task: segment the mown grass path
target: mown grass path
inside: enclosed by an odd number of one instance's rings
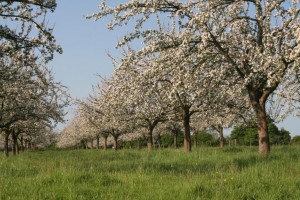
[[[265,158],[259,157],[256,148],[203,148],[194,149],[190,154],[183,153],[181,149],[171,149],[155,150],[149,153],[145,150],[120,150],[119,152],[98,150],[46,151],[34,152],[26,152],[16,157],[5,158],[0,156],[0,199],[77,199],[129,199],[169,200],[176,199],[202,199],[258,199],[265,200],[300,199],[300,147],[292,146],[273,147],[270,157]]]

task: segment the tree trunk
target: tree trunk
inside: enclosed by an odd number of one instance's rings
[[[28,149],[28,144],[26,138],[24,141],[24,151],[27,151]]]
[[[12,149],[14,157],[16,155],[17,155],[18,148],[17,135],[16,136],[14,132],[12,132]]]
[[[223,128],[224,127],[220,126],[218,128],[219,137],[220,147],[223,148],[224,146],[224,141]]]
[[[104,136],[104,150],[107,150],[107,140],[108,136]]]
[[[36,147],[34,142],[30,142],[30,150],[33,150],[31,151],[35,150],[35,146]]]
[[[117,152],[118,148],[118,136],[113,136],[114,140],[114,148]]]
[[[254,111],[256,116],[256,122],[258,131],[259,149],[259,154],[263,156],[267,156],[268,155],[270,151],[270,147],[267,122],[267,116],[265,108],[265,104],[270,92],[265,92],[259,95],[256,93],[250,90],[249,94],[250,100]]]
[[[25,152],[23,151],[25,150],[23,137],[22,135],[20,139],[21,151]]]
[[[4,141],[5,139],[4,144],[4,153],[7,158],[9,155],[9,133],[5,133],[5,136]]]
[[[88,140],[86,140],[88,139],[84,140],[85,146],[86,151],[88,148]]]
[[[195,148],[197,148],[198,144],[198,132],[195,132],[194,143]]]
[[[147,138],[147,145],[148,151],[152,151],[153,147],[153,128],[151,127],[150,126]]]
[[[184,131],[184,151],[188,153],[189,152],[191,152],[191,143],[190,126],[190,120],[189,109],[186,108],[184,111],[183,121]]]
[[[96,139],[97,143],[97,149],[100,149],[100,137],[98,135]]]
[[[161,135],[159,133],[157,137],[158,148],[161,148]]]
[[[174,131],[173,134],[173,142],[174,148],[177,148],[178,146],[178,131]]]
[[[92,138],[91,140],[91,149],[94,149],[94,144],[92,143],[94,143]]]
[[[256,113],[257,119],[257,123],[259,142],[259,151],[260,155],[265,156],[270,152],[270,145],[269,140],[268,129],[267,118],[265,110],[257,110],[259,111],[255,111]]]
[[[27,141],[27,147],[26,148],[28,152],[30,149],[30,143],[31,142]]]
[[[16,154],[19,155],[20,153],[20,148],[17,141],[16,146]]]

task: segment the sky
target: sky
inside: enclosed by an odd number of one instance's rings
[[[60,81],[63,85],[67,86],[72,97],[83,99],[87,97],[92,91],[92,86],[97,84],[100,80],[98,74],[104,77],[110,77],[113,72],[113,68],[111,60],[107,55],[108,52],[114,56],[119,56],[119,50],[115,48],[117,41],[121,39],[125,34],[131,31],[129,27],[118,28],[114,31],[108,31],[107,26],[106,26],[109,19],[105,19],[97,21],[85,19],[85,15],[97,12],[100,0],[57,0],[58,5],[54,13],[48,15],[49,25],[54,25],[54,35],[57,39],[57,43],[61,45],[64,51],[62,55],[56,54],[53,61],[49,65],[54,74],[56,81]],[[300,119],[295,117],[289,117],[283,122],[276,125],[280,128],[282,127],[291,132],[291,135],[300,135]],[[66,118],[71,120],[72,114],[71,110],[70,113]],[[117,3],[121,0],[111,0],[111,2]],[[63,125],[59,125],[59,129],[63,128]]]

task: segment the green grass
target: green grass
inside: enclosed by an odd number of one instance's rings
[[[240,199],[244,200],[257,199],[267,200],[272,199],[300,199],[300,147],[293,146],[273,147],[271,155],[266,158],[259,157],[256,148],[202,148],[194,149],[192,153],[188,154],[183,153],[181,149],[176,150],[172,149],[156,150],[149,153],[145,150],[122,150],[118,152],[110,151],[105,152],[100,150],[48,151],[32,152],[23,153],[16,157],[12,156],[8,158],[0,157],[0,199],[106,199],[147,199],[152,200],[193,199]]]

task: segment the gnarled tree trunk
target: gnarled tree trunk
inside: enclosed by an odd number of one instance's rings
[[[267,116],[265,107],[266,101],[268,97],[271,92],[270,91],[266,91],[261,93],[253,91],[249,91],[249,95],[252,107],[253,107],[256,117],[256,122],[258,131],[259,149],[259,154],[263,156],[267,156],[269,154],[270,150],[270,144],[269,140],[268,129]]]
[[[257,118],[257,124],[259,143],[259,151],[260,155],[267,156],[270,151],[270,145],[268,131],[267,117],[266,113],[265,108],[261,107],[260,109],[256,110],[255,109],[255,113]]]

